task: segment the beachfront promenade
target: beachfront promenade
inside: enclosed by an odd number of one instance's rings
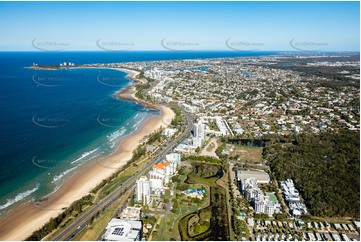
[[[51,240],[56,241],[67,241],[73,238],[89,224],[91,220],[98,216],[121,197],[126,191],[134,185],[136,181],[139,177],[144,175],[151,170],[153,165],[161,162],[168,153],[187,137],[191,131],[193,126],[193,120],[191,116],[182,110],[183,118],[187,125],[184,131],[176,138],[172,141],[164,148],[160,152],[156,157],[120,186],[85,213],[72,223],[70,224],[64,229],[56,236]]]

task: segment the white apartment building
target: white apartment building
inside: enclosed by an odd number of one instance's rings
[[[194,137],[204,139],[205,137],[205,124],[198,122],[193,125],[193,131]]]
[[[136,182],[136,198],[138,202],[142,202],[144,204],[150,204],[151,200],[150,196],[151,182],[145,176],[141,176]]]
[[[202,143],[202,139],[197,137],[195,137],[192,139],[193,147],[201,147]]]
[[[288,179],[285,181],[278,182],[282,190],[282,193],[289,208],[294,216],[307,215],[308,213],[307,209],[305,205],[301,200],[298,190],[295,187],[292,179]]]
[[[205,124],[204,124],[199,121],[199,122],[194,124],[193,127],[193,134],[194,138],[192,140],[193,146],[196,147],[200,147],[202,144],[203,139],[204,141],[205,135]]]
[[[264,195],[264,194],[260,189],[257,184],[257,180],[254,178],[248,178],[246,179],[242,179],[241,182],[241,189],[244,195],[247,200],[253,203],[255,211],[256,214],[262,213],[269,214],[267,215],[272,216],[276,211],[277,213],[280,209],[280,204],[278,203],[276,204],[272,201],[270,201],[269,196]]]
[[[175,153],[171,153],[165,156],[167,161],[157,164],[153,166],[153,170],[149,172],[149,178],[145,176],[140,177],[136,182],[136,198],[138,202],[142,202],[144,204],[150,204],[151,200],[150,196],[151,194],[156,195],[160,195],[164,193],[164,186],[170,181],[170,177],[176,173],[176,169],[181,163],[181,158],[180,154]]]
[[[150,177],[149,181],[151,182],[151,190],[163,190],[164,188],[163,183],[163,179],[159,178],[158,176],[154,176],[151,174],[150,173]]]
[[[176,168],[177,167],[175,163],[168,162],[164,162],[153,166],[153,170],[149,173],[152,180],[153,179],[159,179],[163,180],[164,184],[167,184],[169,181],[171,175],[175,174]]]

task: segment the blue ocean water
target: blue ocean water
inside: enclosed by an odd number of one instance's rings
[[[133,132],[144,120],[152,115],[156,115],[158,111],[151,111],[139,104],[114,98],[113,94],[131,83],[126,77],[126,73],[113,70],[101,69],[84,69],[36,70],[25,68],[33,63],[44,64],[58,64],[64,62],[73,62],[77,64],[127,62],[132,61],[161,60],[271,55],[276,52],[249,52],[245,53],[231,52],[123,52],[119,53],[105,52],[0,52],[0,202],[0,214],[4,214],[7,210],[20,203],[44,197],[53,191],[73,172],[83,164],[90,160],[112,152],[117,142],[125,136]]]

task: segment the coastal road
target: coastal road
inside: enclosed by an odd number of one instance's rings
[[[128,189],[133,187],[136,181],[139,177],[144,175],[149,172],[152,168],[152,166],[164,160],[166,154],[167,154],[173,149],[188,136],[192,129],[193,125],[193,118],[187,113],[182,110],[183,115],[183,122],[188,124],[187,125],[183,132],[176,138],[167,144],[167,146],[161,149],[159,154],[151,161],[142,168],[135,174],[112,192],[83,214],[77,219],[72,223],[70,224],[51,240],[56,241],[67,241],[73,238],[81,231],[93,220],[97,217],[103,212],[111,205],[119,199]]]

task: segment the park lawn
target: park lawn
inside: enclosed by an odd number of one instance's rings
[[[174,214],[170,213],[163,217],[162,218],[159,224],[158,234],[157,238],[153,238],[153,240],[162,241],[168,241],[172,238],[176,239],[177,241],[177,229],[174,227],[172,227],[172,223],[174,222],[176,217]]]
[[[209,223],[208,226],[204,224],[205,225],[201,225],[199,224],[200,218],[201,217],[197,215],[199,214],[194,214],[188,221],[188,231],[191,237],[195,236],[196,235],[200,234],[204,232],[209,228]],[[209,222],[211,214],[210,214],[209,218],[203,220],[206,221],[206,220]],[[200,212],[205,214],[205,211],[203,210]],[[204,215],[203,216],[204,218]]]
[[[152,240],[163,241],[168,241],[172,238],[179,241],[180,237],[178,229],[178,224],[180,219],[184,216],[190,213],[197,211],[198,207],[197,205],[193,204],[190,206],[187,204],[180,204],[178,208],[176,213],[171,212],[162,217],[162,219],[159,224],[159,229],[157,229],[158,233],[157,238],[153,238]]]
[[[209,178],[203,178],[196,176],[190,176],[194,182],[194,184],[189,184],[190,186],[192,185],[196,185],[198,187],[203,184],[211,187],[215,187],[217,186],[216,184],[216,180],[219,179],[215,177]]]
[[[197,174],[195,168],[191,168],[187,173],[188,177],[184,182],[184,184],[189,184],[187,185],[194,184],[199,185],[203,184],[207,185],[211,187],[215,187],[219,186],[216,184],[216,182],[219,178],[215,177],[211,177],[207,178],[200,176],[200,174]],[[205,163],[199,163],[200,166],[204,165],[220,167],[220,165]]]
[[[205,225],[197,225],[197,226],[194,231],[196,235],[197,234],[200,234],[208,230],[209,228],[209,226]]]

